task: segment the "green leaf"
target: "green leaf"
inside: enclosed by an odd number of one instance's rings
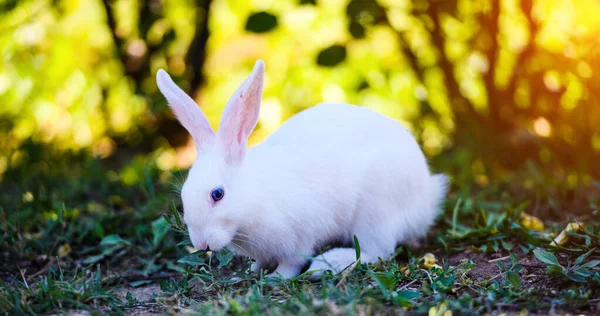
[[[411,307],[412,305],[412,303],[407,299],[398,295],[395,291],[393,294],[392,292],[392,302],[395,306],[396,305],[403,307]]]
[[[128,241],[123,239],[118,235],[114,234],[105,237],[102,239],[100,245],[103,246],[119,245],[126,246],[131,246],[132,244]]]
[[[566,277],[573,281],[578,282],[585,282],[585,277],[579,275],[573,274],[565,274]]]
[[[183,240],[176,245],[177,247],[184,246],[192,246],[191,240],[188,238],[187,238]]]
[[[204,252],[203,251],[199,251],[197,252],[191,253],[185,257],[182,258],[178,260],[178,263],[182,263],[194,266],[204,265],[205,260],[198,255],[204,254]]]
[[[554,265],[550,265],[546,267],[546,272],[547,270],[548,275],[553,276],[565,276],[565,274],[563,268],[559,266]]]
[[[407,290],[406,290],[398,293],[398,296],[402,297],[409,300],[412,299],[417,298],[421,296],[422,295],[418,292]]]
[[[536,258],[542,262],[546,263],[547,264],[562,267],[559,263],[556,257],[553,253],[547,251],[540,248],[536,248],[533,252]]]
[[[123,249],[122,246],[117,244],[118,245],[112,245],[108,247],[103,247],[102,255],[106,256],[110,256],[111,255],[117,251]]]
[[[341,45],[333,45],[324,49],[318,54],[317,59],[317,64],[322,66],[331,67],[335,66],[342,62],[346,59],[347,52],[346,51],[346,47]]]
[[[360,247],[360,245],[357,237],[354,235],[353,237],[355,245],[356,260],[359,260],[361,252]]]
[[[164,216],[167,221],[171,226],[173,229],[178,230],[184,230],[185,228],[183,224],[181,219],[180,214],[174,201],[172,201],[171,206],[170,212],[169,212],[173,217],[175,219],[175,223],[173,223],[169,216],[165,215]]]
[[[87,265],[89,264],[93,264],[98,262],[104,259],[105,255],[104,254],[100,254],[98,255],[90,256],[84,259],[83,262],[83,263]]]
[[[599,265],[600,265],[600,260],[592,260],[580,266],[583,268],[593,268]]]
[[[508,271],[506,274],[509,281],[513,287],[517,288],[520,286],[520,282],[519,278],[517,274],[511,271]]]
[[[104,230],[102,226],[98,221],[95,226],[95,231],[98,236],[102,238],[103,236],[104,238],[105,234]]]
[[[169,230],[169,224],[164,217],[161,217],[156,220],[152,222],[153,246],[158,246],[163,239],[166,234]]]
[[[574,264],[577,265],[581,264],[585,258],[586,258],[596,249],[593,249],[588,252],[582,255],[581,255],[576,259]]]
[[[374,273],[370,271],[368,271],[371,276],[374,280],[386,293],[395,286],[395,280],[390,272],[385,273]]]
[[[514,245],[513,244],[506,241],[502,240],[501,243],[504,249],[508,250],[506,251],[511,251],[514,247]]]
[[[519,262],[519,260],[517,256],[513,253],[511,253],[510,256],[512,265],[514,266],[518,264]]]
[[[592,275],[593,274],[589,269],[582,267],[581,267],[574,269],[573,272],[579,275],[584,277],[588,277]]]
[[[130,286],[134,288],[149,284],[153,283],[152,282],[152,280],[139,280],[141,281],[136,281],[129,283],[129,287]]]
[[[458,219],[458,215],[462,201],[461,197],[460,199],[459,197],[458,199],[453,210],[452,221],[452,236],[454,237],[458,236],[456,234],[456,230]]]
[[[267,32],[275,28],[278,24],[278,20],[277,16],[267,12],[263,11],[261,12],[257,12],[250,15],[247,20],[245,27],[246,30],[251,32],[258,33],[262,33]]]
[[[232,252],[225,249],[216,253],[216,256],[219,261],[219,264],[217,268],[219,269],[228,264],[229,264],[234,256],[233,252]]]

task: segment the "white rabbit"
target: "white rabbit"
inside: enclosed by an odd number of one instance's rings
[[[351,244],[355,235],[359,240],[363,262],[392,256],[397,244],[415,240],[425,235],[437,216],[446,191],[447,180],[445,176],[431,174],[424,156],[413,136],[397,122],[366,108],[344,104],[320,104],[295,115],[262,143],[247,150],[247,139],[257,123],[263,87],[264,63],[258,59],[251,74],[235,92],[225,107],[217,135],[213,132],[205,116],[195,102],[177,86],[162,68],[157,74],[157,84],[181,123],[194,139],[198,154],[182,189],[184,218],[194,248],[217,250],[227,246],[237,253],[255,259],[252,270],[257,271],[268,263],[278,263],[275,272],[286,278],[297,276],[306,260],[318,248],[336,239]],[[337,267],[341,266],[340,260],[354,260],[347,254],[352,252],[340,250]]]

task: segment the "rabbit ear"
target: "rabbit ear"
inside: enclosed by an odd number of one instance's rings
[[[168,101],[170,106],[180,122],[187,130],[191,135],[195,142],[197,150],[202,150],[206,144],[214,138],[215,134],[202,111],[192,98],[176,85],[168,74],[163,70],[159,68],[156,77],[158,88]]]
[[[257,123],[259,116],[259,111],[262,95],[264,75],[264,61],[258,60],[255,64],[253,71],[240,87],[236,91],[230,99],[225,108],[221,120],[219,130],[219,137],[225,151],[225,158],[228,163],[238,163],[242,161],[245,155],[247,144],[247,140]]]

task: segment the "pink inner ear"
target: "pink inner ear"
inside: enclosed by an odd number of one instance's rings
[[[170,77],[164,70],[157,71],[157,84],[161,92],[167,99],[171,108],[182,125],[186,128],[193,138],[198,150],[202,150],[207,143],[212,141],[215,135],[206,117],[192,98],[177,86]]]
[[[237,142],[238,144],[242,144],[247,137],[244,133],[242,129],[239,129],[238,133],[237,134]]]
[[[232,97],[228,103],[224,111],[219,130],[219,134],[224,148],[227,161],[231,163],[237,163],[244,159],[247,143],[247,138],[252,132],[258,121],[262,91],[264,72],[264,64],[260,60],[255,66],[253,72]]]

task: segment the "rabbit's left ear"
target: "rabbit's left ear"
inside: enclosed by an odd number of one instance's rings
[[[156,77],[158,88],[168,101],[170,106],[176,115],[181,124],[186,128],[193,138],[198,151],[204,150],[206,144],[212,142],[215,137],[215,135],[205,115],[191,97],[186,94],[183,90],[176,85],[168,74],[164,70],[160,69],[157,73]]]
[[[245,155],[247,144],[247,139],[257,124],[262,96],[265,66],[263,60],[258,60],[255,64],[252,72],[232,96],[226,106],[223,112],[219,127],[218,134],[225,152],[225,158],[228,163],[236,164],[242,161]]]

